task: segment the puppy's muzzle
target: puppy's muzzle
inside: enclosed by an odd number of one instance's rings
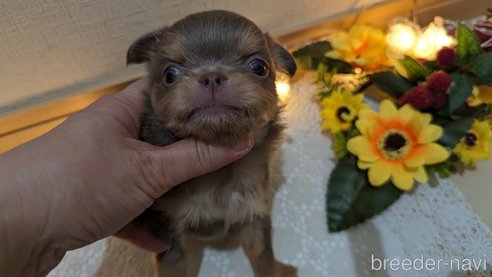
[[[227,82],[228,78],[225,74],[218,72],[207,72],[209,73],[205,73],[199,78],[198,82],[200,83],[201,88],[205,91],[212,93],[212,94],[222,89],[222,88],[226,82]]]

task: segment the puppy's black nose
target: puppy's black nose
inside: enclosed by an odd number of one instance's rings
[[[224,82],[228,80],[227,76],[221,73],[217,72],[210,72],[202,75],[198,81],[201,85],[203,87],[208,90],[213,91],[215,91],[220,90],[224,83]]]

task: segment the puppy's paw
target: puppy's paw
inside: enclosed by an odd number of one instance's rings
[[[275,277],[297,277],[297,268],[293,266],[278,262],[277,261],[275,268]]]

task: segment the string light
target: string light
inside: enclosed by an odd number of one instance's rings
[[[284,74],[278,74],[276,80],[276,84],[277,94],[279,98],[282,103],[286,103],[290,95],[290,91],[291,87],[289,77]]]
[[[456,44],[454,37],[448,35],[446,28],[444,26],[443,19],[439,17],[436,17],[433,22],[423,29],[413,22],[407,20],[397,19],[390,24],[389,30],[387,36],[388,50],[390,56],[396,56],[409,55],[417,58],[429,60],[435,59],[438,51],[443,47],[450,47]]]
[[[405,20],[403,21],[395,20],[394,24],[391,24],[386,38],[389,47],[398,54],[402,55],[407,53],[411,51],[416,45],[420,35],[420,30],[419,26],[409,21]]]

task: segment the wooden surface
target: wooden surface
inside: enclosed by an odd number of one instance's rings
[[[47,132],[62,122],[68,116],[86,107],[103,95],[116,93],[128,84],[128,81],[122,84],[113,86],[108,88],[85,93],[68,98],[41,104],[0,117],[0,153],[6,152],[16,146],[29,141]]]

